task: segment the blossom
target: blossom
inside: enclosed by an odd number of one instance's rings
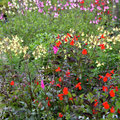
[[[41,80],[41,87],[44,89],[45,88],[43,80]]]
[[[64,95],[67,95],[68,93],[68,88],[66,87],[64,87],[63,92]]]
[[[103,33],[101,37],[101,38],[105,38],[103,35]]]
[[[113,74],[108,73],[107,72],[105,76],[108,77],[110,77],[111,80],[111,75]]]
[[[70,37],[72,36],[68,33],[66,34]]]
[[[10,81],[12,82],[9,84],[13,86],[14,85],[14,81]]]
[[[115,89],[116,93],[118,90],[118,86],[116,86]]]
[[[80,82],[77,84],[76,84],[75,88],[79,88],[80,91],[82,88],[80,84],[82,83]]]
[[[53,85],[55,81],[53,79],[51,82],[50,80],[50,84],[52,84]]]
[[[105,109],[109,109],[109,105],[107,101],[103,103],[103,105]]]
[[[61,43],[60,41],[56,43],[56,47],[58,47],[62,44]]]
[[[59,49],[55,46],[53,47],[54,53],[55,54],[56,54],[58,50]]]
[[[100,46],[102,50],[106,48],[105,47],[104,44],[100,44],[99,46]]]
[[[97,100],[94,104],[94,106],[95,108],[98,104]]]
[[[39,85],[39,84],[38,80],[36,84]]]
[[[104,82],[107,82],[107,79],[109,78],[105,77],[103,79]]]
[[[70,45],[74,45],[74,41],[73,39],[70,43]]]
[[[108,90],[109,89],[105,86],[102,87],[102,88],[104,92],[107,92]]]
[[[60,83],[62,81],[60,76],[59,81]]]
[[[114,69],[109,72],[113,74],[114,74]]]
[[[58,84],[55,86],[61,87],[60,84]]]
[[[111,113],[114,113],[115,111],[114,107],[113,106],[110,110]]]
[[[73,97],[72,97],[70,98],[69,99],[69,100],[73,100]]]
[[[51,106],[50,101],[49,99],[48,101],[48,106],[50,107]]]
[[[59,72],[60,71],[60,67],[57,67],[59,68],[54,71]]]
[[[69,69],[66,73],[66,77],[71,77],[69,76],[70,74]]]
[[[56,36],[57,40],[58,39],[60,38],[59,33],[57,38]]]
[[[114,97],[115,95],[114,91],[112,89],[109,93],[111,97]]]
[[[63,95],[65,94],[58,94],[59,99],[62,100],[63,100]]]
[[[62,118],[63,116],[63,114],[59,113],[59,117]]]
[[[99,75],[99,80],[103,78],[103,76]]]
[[[85,49],[83,49],[82,52],[83,55],[86,55],[87,54],[87,50]]]

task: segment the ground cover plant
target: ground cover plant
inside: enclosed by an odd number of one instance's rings
[[[119,25],[120,21],[119,15],[114,13],[115,3],[116,5],[116,9],[120,4],[120,2],[116,0],[114,4],[113,0],[90,0],[92,1],[84,0],[57,0],[47,0],[43,1],[37,0],[9,0],[11,1],[1,2],[0,31],[0,74],[0,95],[1,101],[0,106],[1,110],[0,117],[3,120],[29,120],[65,120],[77,120],[81,119],[86,120],[103,120],[120,119],[120,94],[119,90],[120,86],[120,31]]]

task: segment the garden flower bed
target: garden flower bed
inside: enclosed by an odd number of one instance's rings
[[[120,84],[120,26],[119,28],[120,21],[119,16],[114,16],[113,2],[116,6],[120,6],[119,1],[116,0],[115,3],[111,0],[67,0],[44,0],[46,1],[38,0],[11,0],[7,2],[6,6],[1,5],[0,28],[0,95],[0,119],[5,120],[58,120],[105,120],[103,119],[109,120],[113,119],[118,120],[120,117],[120,90],[119,92]]]

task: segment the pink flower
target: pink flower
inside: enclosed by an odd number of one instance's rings
[[[44,89],[45,88],[43,80],[41,80],[41,87]]]
[[[55,13],[54,16],[54,18],[58,18],[59,14],[57,13]]]
[[[58,50],[59,49],[55,46],[53,47],[54,53],[55,54],[56,54]]]

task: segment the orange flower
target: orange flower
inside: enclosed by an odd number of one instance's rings
[[[63,92],[64,95],[67,95],[68,93],[68,88],[66,87],[64,87]]]
[[[80,91],[82,88],[80,84],[82,83],[80,82],[77,84],[76,84],[75,88],[79,88]]]
[[[102,87],[104,92],[107,92],[108,90],[109,89],[105,86]]]
[[[9,84],[13,86],[14,85],[14,81],[10,81],[12,82]]]
[[[60,83],[62,81],[60,76],[59,81]]]
[[[103,105],[105,109],[109,109],[109,105],[107,101],[103,103]]]
[[[74,41],[73,39],[70,43],[70,45],[74,45]]]
[[[57,67],[59,68],[54,71],[59,72],[60,71],[60,67]]]
[[[114,97],[115,95],[114,91],[112,89],[109,93],[111,97]]]
[[[110,110],[111,113],[114,113],[115,111],[114,107],[113,106]]]
[[[85,55],[87,54],[87,50],[85,49],[83,49],[82,54]]]
[[[107,82],[107,77],[104,77],[103,80],[105,82]]]
[[[56,44],[56,47],[58,47],[62,44],[61,43],[59,40]]]
[[[63,116],[63,114],[59,113],[59,117],[62,118]]]
[[[118,90],[118,86],[116,86],[115,89],[116,93]]]

